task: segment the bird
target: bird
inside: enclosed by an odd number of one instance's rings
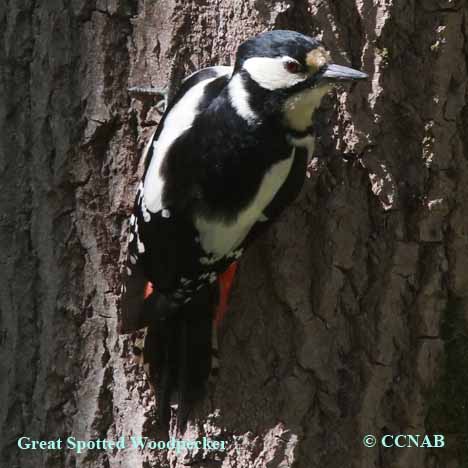
[[[239,258],[255,238],[267,229],[296,198],[304,183],[307,167],[314,150],[314,114],[322,99],[336,83],[367,79],[367,74],[349,67],[332,63],[329,53],[318,39],[294,31],[272,30],[252,37],[238,46],[234,66],[211,66],[195,72],[184,79],[166,108],[159,124],[143,152],[144,174],[138,187],[134,207],[129,220],[128,256],[123,273],[121,303],[121,331],[125,333],[132,329],[146,328],[146,335],[142,350],[144,365],[155,392],[161,424],[168,426],[172,408],[177,411],[177,426],[183,426],[195,402],[203,396],[210,375],[215,374],[219,365],[217,353],[216,332],[223,315]]]

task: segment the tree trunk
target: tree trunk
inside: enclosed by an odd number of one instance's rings
[[[185,467],[333,467],[458,467],[468,462],[468,337],[468,111],[467,100],[468,8],[463,0],[376,1],[300,0],[139,0],[53,0],[41,2],[6,0],[0,7],[1,36],[0,189],[0,461],[4,467]],[[128,96],[127,86],[177,84],[183,76],[206,65],[231,63],[238,43],[256,33],[273,27],[320,35],[337,62],[367,71],[372,79],[328,97],[320,114],[320,133],[311,176],[299,199],[266,236],[256,242],[241,263],[229,313],[222,327],[220,376],[204,402],[197,406],[183,439],[207,437],[227,442],[226,450],[175,451],[133,448],[128,438],[141,435],[156,441],[155,402],[142,368],[130,359],[131,337],[117,333],[120,264],[123,258],[126,221],[141,171],[138,164],[141,150],[159,117],[154,108]],[[19,450],[17,442],[22,435],[38,440],[115,440],[126,437],[125,450]],[[444,449],[364,447],[365,434],[445,434]]]

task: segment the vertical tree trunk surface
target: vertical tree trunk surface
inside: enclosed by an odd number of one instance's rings
[[[464,0],[157,0],[49,0],[45,1],[5,0],[0,6],[0,466],[5,467],[201,467],[453,468],[468,465],[468,160],[468,108],[467,104],[468,8]],[[209,64],[230,64],[239,42],[266,29],[291,29],[321,37],[336,61],[368,72],[371,80],[327,97],[320,115],[320,132],[312,173],[300,197],[275,227],[252,247],[242,261],[229,312],[221,333],[221,375],[203,403],[198,406],[183,439],[207,437],[228,442],[225,450],[173,451],[127,447],[120,450],[19,450],[17,440],[23,435],[40,441],[71,437],[84,441],[139,436],[156,439],[155,402],[142,368],[131,360],[131,339],[117,334],[119,279],[127,217],[141,170],[138,156],[160,117],[154,108],[128,96],[127,86],[176,84],[184,75]],[[365,434],[445,434],[445,449],[367,447],[362,444]]]

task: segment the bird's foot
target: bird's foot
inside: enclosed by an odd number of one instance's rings
[[[168,92],[167,88],[159,88],[148,86],[134,86],[128,88],[128,92],[132,95],[139,99],[143,101],[150,99],[159,98],[156,103],[155,106],[158,112],[163,113],[167,109]]]

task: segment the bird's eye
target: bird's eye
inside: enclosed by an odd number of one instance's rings
[[[285,62],[285,67],[288,72],[293,73],[298,73],[301,69],[301,67],[299,63],[295,61],[291,60],[289,60]]]

